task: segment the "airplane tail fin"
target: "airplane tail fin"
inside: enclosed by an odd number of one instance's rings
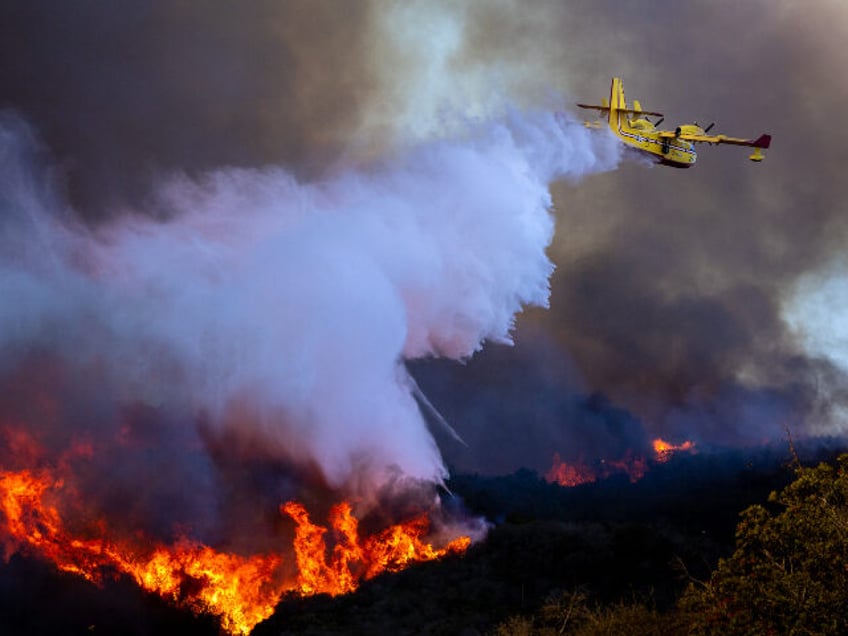
[[[763,134],[750,144],[754,149],[753,153],[748,157],[750,161],[761,162],[764,158],[763,149],[770,148],[771,136],[767,134]]]
[[[597,105],[578,103],[577,106],[581,108],[595,110],[599,112],[601,116],[606,115],[610,127],[615,130],[620,124],[627,125],[627,122],[619,122],[620,115],[625,115],[652,116],[663,117],[662,113],[642,110],[641,105],[638,101],[634,101],[634,109],[628,109],[624,94],[623,85],[620,78],[614,77],[612,80],[609,99],[603,97],[601,105]],[[592,127],[596,127],[593,123]]]
[[[620,78],[616,77],[612,77],[609,102],[609,123],[612,128],[618,117],[618,111],[627,109],[622,82]]]
[[[751,143],[751,146],[757,148],[764,148],[766,149],[770,147],[771,135],[763,134]]]

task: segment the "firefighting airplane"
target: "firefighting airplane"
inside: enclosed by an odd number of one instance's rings
[[[724,135],[708,135],[713,123],[703,129],[697,123],[678,126],[674,131],[663,131],[656,128],[663,120],[663,113],[643,111],[638,100],[634,100],[632,108],[627,108],[621,78],[612,78],[610,100],[604,99],[601,105],[576,104],[581,108],[598,110],[600,114],[608,114],[609,127],[626,145],[648,155],[661,164],[679,168],[688,168],[695,164],[697,158],[694,143],[727,144],[751,147],[755,149],[748,158],[752,161],[759,162],[764,159],[763,150],[769,148],[772,136],[764,134],[754,140],[735,138]],[[586,122],[587,127],[597,128],[601,127],[601,122]],[[656,123],[651,123],[646,116],[661,117]]]

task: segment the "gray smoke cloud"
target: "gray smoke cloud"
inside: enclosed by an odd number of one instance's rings
[[[836,43],[845,39],[846,9],[842,3],[822,0],[803,7],[793,2],[659,2],[646,5],[599,2],[535,3],[520,13],[514,3],[491,3],[475,12],[474,33],[462,59],[469,65],[507,53],[527,65],[525,92],[531,96],[536,74],[545,74],[579,101],[596,102],[608,94],[610,76],[622,76],[628,97],[666,114],[665,126],[698,121],[735,136],[774,135],[774,145],[761,166],[748,163],[740,149],[700,146],[698,165],[690,171],[673,171],[627,161],[614,173],[587,180],[577,188],[561,183],[552,186],[561,228],[550,250],[555,263],[550,310],[524,316],[514,351],[488,351],[462,371],[424,367],[420,383],[477,452],[453,448],[446,454],[453,465],[466,470],[501,472],[527,465],[544,472],[550,465],[552,445],[565,457],[586,453],[603,459],[620,455],[623,442],[638,451],[653,436],[695,440],[700,444],[757,444],[784,437],[788,428],[795,436],[844,434],[845,372],[843,298],[846,231],[840,171],[846,135],[833,125],[848,105],[838,78],[847,56]],[[497,433],[486,431],[485,422],[498,422]],[[480,400],[467,397],[473,385]]]
[[[551,316],[540,316],[574,357],[588,385],[637,415],[653,433],[720,443],[758,443],[783,436],[788,426],[796,435],[844,433],[840,409],[844,402],[845,370],[819,350],[806,348],[786,318],[797,282],[838,255],[846,245],[839,180],[832,170],[843,140],[832,139],[830,122],[845,106],[844,94],[833,85],[835,64],[845,56],[830,44],[844,32],[844,7],[832,2],[815,3],[815,10],[806,11],[792,3],[753,2],[741,7],[705,3],[657,4],[657,12],[643,15],[598,3],[592,13],[611,29],[633,35],[601,54],[601,63],[621,70],[629,97],[665,112],[668,124],[696,120],[744,137],[771,131],[776,142],[761,167],[747,163],[743,153],[723,148],[700,147],[699,166],[685,173],[627,165],[611,179],[592,181],[577,192],[554,189],[569,200],[564,222],[585,228],[583,234],[563,234],[553,252],[560,265],[554,278]],[[667,22],[697,26],[658,34]],[[715,33],[725,33],[726,45],[715,47]],[[798,161],[799,153],[822,161]],[[606,88],[598,81],[588,96]],[[829,320],[842,322],[837,312]]]
[[[131,0],[120,0],[106,5],[95,1],[43,6],[12,0],[0,8],[0,107],[16,109],[30,120],[55,156],[72,203],[79,214],[90,220],[113,216],[151,194],[152,183],[174,171],[200,172],[224,165],[241,166],[284,164],[303,177],[324,170],[345,145],[360,116],[373,81],[367,58],[370,16],[367,3],[349,3],[342,12],[336,2],[276,2],[263,0],[243,6],[217,1],[196,5],[182,3],[157,5]]]

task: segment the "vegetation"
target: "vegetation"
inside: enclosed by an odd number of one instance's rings
[[[814,468],[798,468],[795,481],[781,492],[771,494],[769,501],[773,510],[761,505],[754,505],[744,511],[736,532],[736,549],[730,557],[720,561],[714,575],[705,584],[691,584],[679,605],[691,614],[697,632],[707,634],[848,634],[848,455],[842,455],[835,466],[823,463]]]
[[[675,612],[660,613],[648,602],[619,602],[604,606],[593,606],[586,595],[579,590],[550,596],[534,617],[513,616],[497,626],[493,636],[558,636],[564,634],[579,636],[665,636],[669,634],[691,634],[685,617]]]
[[[794,481],[781,491],[770,493],[767,506],[754,504],[743,511],[736,532],[736,548],[730,556],[721,560],[707,582],[691,581],[677,604],[664,612],[658,612],[649,602],[620,602],[607,605],[591,605],[584,593],[571,592],[552,597],[532,616],[513,616],[500,623],[494,632],[498,636],[543,636],[565,634],[584,636],[610,634],[651,636],[655,634],[756,635],[782,634],[803,635],[848,634],[848,455],[842,455],[835,466],[824,462],[813,468],[796,468]]]

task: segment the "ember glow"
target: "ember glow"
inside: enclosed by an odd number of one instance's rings
[[[554,453],[552,467],[545,475],[545,479],[551,483],[556,483],[565,487],[571,487],[593,482],[619,474],[626,474],[631,482],[635,483],[644,477],[648,470],[650,463],[665,463],[677,452],[695,453],[695,444],[691,440],[675,445],[658,438],[651,443],[655,454],[649,459],[635,454],[631,451],[627,451],[621,459],[604,459],[589,465],[581,459],[575,462],[564,462],[559,453]]]
[[[245,555],[222,552],[183,536],[169,546],[138,538],[122,539],[113,537],[106,522],[98,519],[77,532],[68,531],[57,502],[64,502],[65,484],[46,471],[0,471],[0,507],[6,522],[0,529],[5,558],[18,551],[51,560],[60,570],[77,574],[97,584],[106,576],[129,575],[141,587],[193,612],[218,615],[223,629],[230,634],[248,634],[258,622],[270,616],[283,594],[309,595],[323,593],[335,596],[355,591],[360,581],[387,571],[397,571],[412,563],[433,560],[451,553],[461,553],[470,545],[471,537],[459,536],[440,549],[425,541],[430,521],[425,513],[405,523],[393,525],[361,540],[350,504],[343,502],[333,507],[329,519],[335,544],[329,554],[325,536],[329,529],[310,522],[306,509],[296,501],[283,504],[280,511],[296,522],[293,550],[282,553]],[[294,578],[284,575],[284,566],[293,551],[298,573]]]

